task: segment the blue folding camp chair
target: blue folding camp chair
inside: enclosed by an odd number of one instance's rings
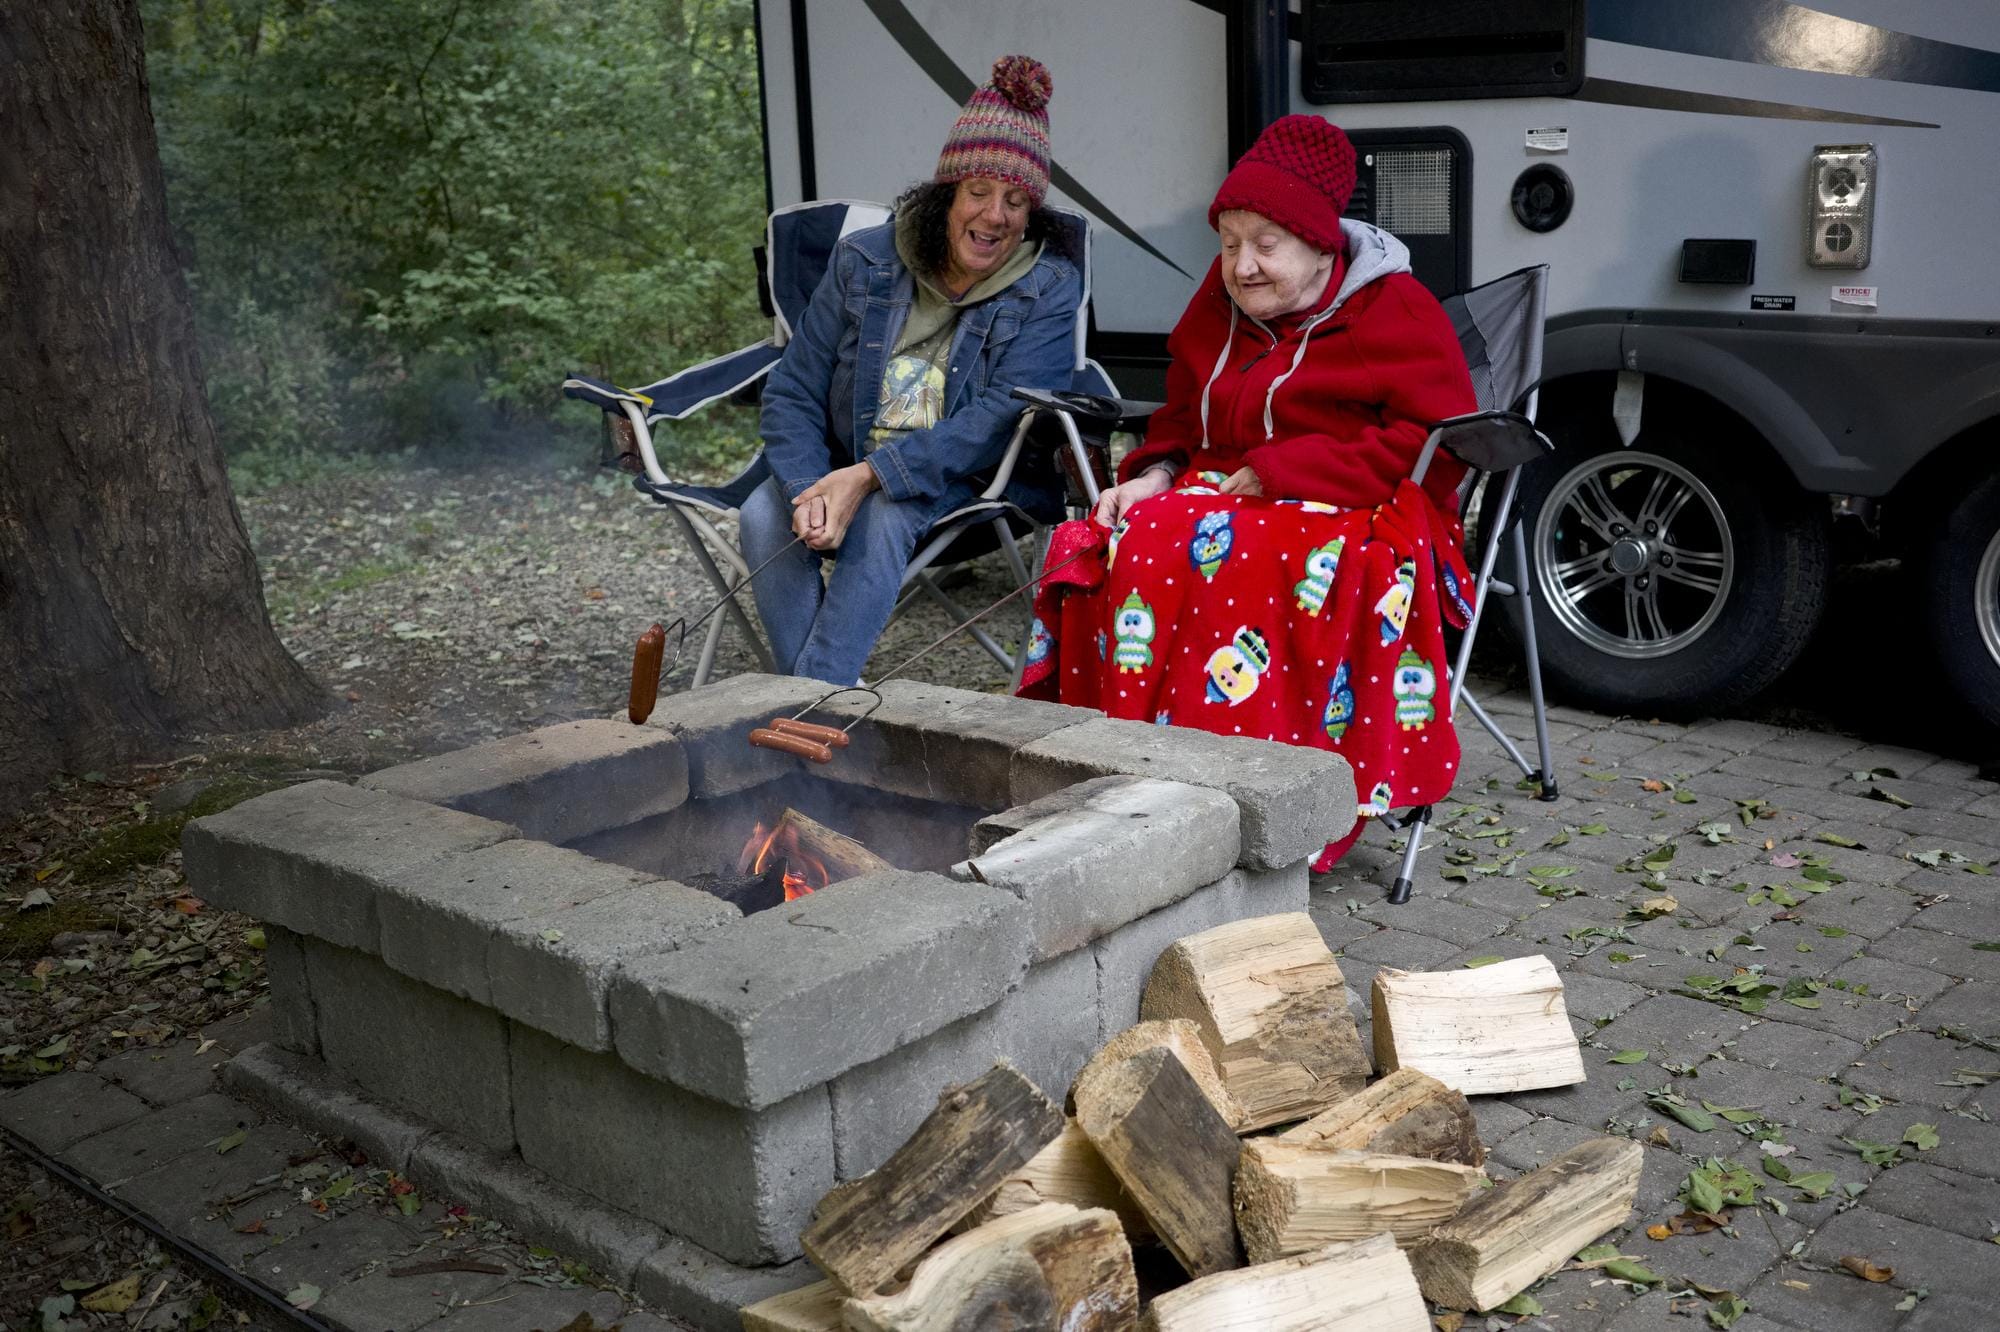
[[[774,668],[768,645],[731,589],[750,572],[735,543],[712,520],[733,513],[766,476],[761,455],[722,486],[699,486],[673,480],[661,466],[651,431],[655,422],[681,420],[761,380],[776,365],[843,235],[888,221],[890,210],[878,204],[834,199],[777,209],[768,220],[766,255],[774,327],[772,337],[634,390],[577,374],[564,382],[565,395],[599,406],[615,420],[629,425],[642,471],[633,484],[668,512],[724,605],[725,616],[710,617],[691,683],[697,687],[709,679],[725,622],[737,624],[766,670]],[[1046,525],[1061,513],[1031,513],[1003,497],[1018,468],[1059,460],[1071,504],[1094,505],[1104,470],[1102,442],[1088,430],[1090,422],[1116,418],[1114,387],[1101,368],[1082,355],[1091,281],[1088,222],[1080,213],[1051,209],[1073,233],[1082,281],[1072,382],[1067,393],[1021,393],[1023,414],[991,482],[976,501],[943,517],[928,532],[905,571],[903,593],[892,620],[921,598],[931,598],[958,622],[970,617],[937,583],[930,571],[999,549],[1018,584],[1031,577],[1018,543],[1029,540],[1038,553],[1046,545]],[[1020,653],[1012,652],[977,624],[967,631],[995,660],[1018,678],[1027,638],[1024,616]],[[1031,448],[1036,421],[1059,414],[1062,428],[1047,449]],[[1064,406],[1082,408],[1085,430]]]

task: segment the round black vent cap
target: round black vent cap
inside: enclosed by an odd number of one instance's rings
[[[1574,200],[1574,189],[1570,178],[1556,165],[1544,162],[1529,166],[1516,178],[1511,193],[1511,208],[1517,220],[1530,231],[1544,233],[1555,230],[1568,219]]]

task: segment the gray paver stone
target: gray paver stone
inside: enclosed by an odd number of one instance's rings
[[[652,876],[544,842],[518,839],[476,851],[447,857],[385,877],[376,899],[381,925],[381,959],[388,967],[434,988],[487,1006],[492,1002],[488,965],[489,952],[503,925],[629,891],[648,883]]]
[[[1863,1282],[1842,1271],[1831,1271],[1797,1262],[1787,1262],[1767,1273],[1743,1296],[1754,1310],[1781,1323],[1811,1332],[1830,1332],[1834,1329],[1887,1329],[1895,1327],[1902,1314],[1895,1309],[1905,1293],[1892,1286]]]
[[[1925,1299],[1897,1325],[1898,1332],[1965,1332],[1991,1320],[1993,1313],[1991,1295],[1984,1295],[1976,1297],[1945,1295]]]
[[[1964,937],[1973,942],[2000,940],[2000,895],[1975,889],[1980,895],[1976,898],[1967,893],[1962,884],[1951,900],[1938,903],[1923,910],[1921,916],[1921,928]]]
[[[791,715],[826,694],[832,686],[805,678],[746,673],[660,699],[646,726],[666,730],[679,740],[686,754],[690,792],[696,799],[727,795],[806,769],[809,762],[776,750],[752,747],[748,742],[748,731],[767,725],[772,718]]]
[[[195,1043],[187,1042],[156,1049],[137,1048],[98,1062],[92,1071],[157,1107],[184,1101],[214,1089],[216,1072],[228,1054],[217,1047],[202,1055],[194,1055]]]
[[[297,1233],[281,1245],[266,1249],[244,1262],[244,1272],[282,1293],[308,1283],[329,1291],[363,1271],[412,1247],[419,1237],[405,1227],[372,1212],[356,1211]]]
[[[223,1206],[240,1196],[258,1192],[259,1182],[284,1170],[289,1163],[324,1155],[323,1148],[288,1125],[267,1121],[250,1124],[244,1142],[224,1155],[211,1150],[187,1151],[119,1184],[112,1192],[122,1201],[142,1211],[174,1233],[229,1256],[251,1251],[269,1239],[267,1234],[253,1243],[233,1230],[274,1199],[270,1194],[243,1200],[244,1210],[233,1215]],[[281,1190],[289,1202],[297,1188]]]
[[[748,1269],[729,1264],[693,1244],[672,1238],[640,1266],[635,1278],[635,1292],[650,1305],[684,1319],[707,1332],[741,1332],[740,1307],[822,1280],[820,1272],[804,1259],[781,1267]]]
[[[74,1071],[43,1079],[0,1098],[0,1124],[47,1152],[59,1152],[75,1143],[113,1129],[147,1115],[151,1109],[145,1101],[91,1073]]]
[[[1899,1142],[1910,1125],[1921,1122],[1933,1126],[1939,1137],[1939,1146],[1918,1155],[1922,1161],[1945,1169],[2000,1181],[2000,1125],[1954,1113],[1941,1114],[1933,1108],[1918,1106],[1888,1106],[1866,1121],[1867,1128],[1858,1135],[1885,1142]]]
[[[1957,839],[1992,851],[2000,846],[2000,823],[1990,818],[1929,808],[1896,809],[1884,806],[1887,811],[1880,819],[1883,824],[1928,841],[1939,839]],[[1980,858],[1989,861],[1995,857],[1990,854]]]
[[[570,1326],[581,1314],[589,1313],[593,1329],[621,1328],[621,1332],[641,1332],[640,1318],[646,1318],[646,1327],[664,1330],[667,1326],[646,1316],[629,1312],[626,1302],[614,1292],[541,1288],[515,1283],[508,1287],[504,1298],[455,1307],[433,1322],[423,1324],[423,1332],[521,1332],[525,1329],[544,1329],[551,1332]]]
[[[613,1056],[582,1051],[527,1028],[516,1028],[512,1099],[521,1157],[529,1166],[605,1202],[698,1241],[734,1261],[765,1265],[799,1256],[798,1235],[809,1219],[811,1206],[834,1184],[834,1161],[828,1147],[833,1131],[828,1093],[818,1086],[767,1109],[749,1111],[715,1102],[635,1072]]]
[[[402,1171],[417,1144],[434,1131],[428,1123],[367,1098],[356,1086],[340,1078],[317,1059],[296,1054],[271,1044],[251,1047],[236,1054],[222,1070],[222,1086],[230,1094],[328,1137],[353,1142],[375,1166]]]
[[[456,809],[519,827],[526,838],[558,843],[670,810],[688,798],[688,756],[674,737],[621,721],[587,719],[561,723],[376,772],[360,779],[357,785]]]
[[[1876,1211],[1949,1230],[1977,1241],[1989,1242],[1994,1222],[2000,1219],[2000,1182],[1939,1167],[1922,1160],[1900,1162],[1877,1177],[1865,1195],[1867,1206]],[[1989,1260],[2000,1273],[2000,1256]]]
[[[1680,996],[1656,995],[1635,1006],[1598,1032],[1597,1043],[1609,1050],[1641,1048],[1652,1051],[1653,1061],[1687,1062],[1713,1052],[1725,1041],[1736,1038],[1744,1019],[1729,1009]]]
[[[1696,1077],[1678,1079],[1674,1088],[1693,1102],[1704,1099],[1721,1106],[1755,1110],[1774,1123],[1828,1134],[1848,1131],[1859,1118],[1857,1110],[1838,1104],[1839,1089],[1833,1081],[1778,1069],[1774,1070],[1720,1056],[1695,1064]]]
[[[701,890],[668,880],[657,880],[563,909],[501,923],[489,941],[486,962],[493,1006],[503,1014],[586,1050],[610,1050],[609,991],[618,969],[629,960],[668,953],[706,932],[742,918],[739,908]]]
[[[1763,723],[1734,719],[1721,719],[1701,722],[1688,728],[1685,738],[1690,742],[1738,753],[1747,753],[1760,746],[1782,739],[1786,733],[1782,728]]]
[[[1769,784],[1803,788],[1826,785],[1830,773],[1823,765],[1793,761],[1774,755],[1768,745],[1752,753],[1731,758],[1717,767],[1718,772],[1745,777]]]
[[[1817,1229],[1804,1255],[1813,1261],[1834,1265],[1845,1255],[1863,1255],[1882,1266],[1894,1268],[1893,1285],[1903,1289],[1927,1288],[1930,1292],[1984,1297],[1990,1302],[1993,1282],[2000,1267],[1993,1254],[1994,1245],[1948,1231],[1879,1213],[1866,1203],[1838,1215]]]
[[[469,1141],[504,1151],[513,1145],[511,1110],[508,1101],[508,1035],[505,1021],[495,1012],[394,973],[373,957],[313,940],[306,942],[308,973],[316,997],[322,1058],[332,1070],[393,1105],[465,1136]]]
[[[1754,752],[1813,767],[1829,767],[1844,756],[1861,749],[1864,743],[1856,738],[1829,732],[1793,731],[1759,745]]]
[[[485,1304],[513,1286],[511,1276],[472,1272],[438,1272],[418,1278],[395,1278],[388,1275],[388,1263],[381,1263],[324,1291],[312,1313],[338,1327],[362,1330],[420,1328],[428,1330],[466,1326],[454,1319],[446,1321],[442,1318],[454,1305]],[[480,1311],[499,1314],[515,1306],[511,1297],[500,1304]],[[534,1325],[512,1321],[501,1325],[522,1330]],[[568,1292],[568,1303],[577,1304],[579,1292]],[[525,1311],[516,1311],[514,1317],[524,1317]],[[536,1292],[557,1295],[555,1291]]]
[[[1774,1022],[1762,1022],[1736,1037],[1728,1052],[1729,1057],[1765,1069],[1780,1070],[1809,1077],[1837,1077],[1849,1065],[1862,1056],[1864,1049],[1861,1043],[1825,1033]]]
[[[1610,1117],[1629,1119],[1640,1113],[1642,1105],[1641,1080],[1626,1066],[1606,1064],[1604,1055],[1585,1052],[1586,1082],[1565,1086],[1511,1094],[1506,1099],[1508,1103],[1528,1113],[1550,1117],[1597,1132],[1602,1130]],[[1630,1076],[1635,1084],[1632,1088],[1620,1090],[1616,1084]]]
[[[2000,985],[1982,982],[1965,982],[1923,1003],[1915,1022],[1924,1029],[1935,1031],[1950,1029],[1980,1040],[2000,1043]]]
[[[321,780],[269,793],[189,824],[181,837],[185,870],[191,889],[208,902],[342,946],[373,952],[380,946],[375,894],[382,878],[452,853],[474,851],[518,835],[512,826],[388,794]]]
[[[1411,902],[1400,906],[1391,905],[1379,893],[1364,901],[1364,916],[1390,928],[1407,925],[1421,929],[1424,934],[1464,946],[1490,939],[1509,927],[1511,917],[1504,913],[1437,897],[1413,898]]]
[[[1571,1016],[1591,1022],[1594,1028],[1600,1020],[1617,1017],[1649,996],[1642,986],[1621,980],[1605,979],[1572,971],[1562,974],[1566,1004]]]
[[[1488,1096],[1475,1096],[1468,1099],[1481,1142],[1489,1146],[1500,1141],[1531,1123],[1535,1116],[1496,1097]]]
[[[205,1150],[212,1154],[220,1141],[240,1128],[250,1127],[258,1118],[247,1106],[219,1093],[211,1093],[142,1115],[112,1129],[75,1142],[57,1154],[59,1158],[99,1184],[112,1187],[186,1153]]]
[[[1942,1107],[1953,1107],[1968,1099],[1975,1086],[1956,1080],[1960,1070],[1992,1069],[1994,1058],[1981,1049],[1924,1032],[1912,1031],[1891,1035],[1872,1048],[1857,1066],[1846,1071],[1842,1079],[1852,1087],[1899,1101]]]
[[[1866,949],[1869,955],[1915,966],[1960,979],[2000,982],[2000,953],[1975,949],[1972,945],[1984,939],[1958,938],[1922,927],[1925,911],[1914,926],[1902,929],[1870,943]]]
[[[1025,903],[1032,945],[1031,960],[1038,962],[1063,954],[1219,879],[1237,863],[1240,821],[1236,803],[1220,792],[1183,783],[1146,779],[1096,792],[1075,807],[1050,814],[953,869],[954,877],[985,883],[1012,893]]]
[[[762,1109],[995,1003],[1023,972],[1029,947],[1023,907],[1009,892],[922,873],[886,872],[850,879],[806,898],[706,933],[669,955],[630,962],[612,988],[610,1006],[616,1049],[633,1067],[730,1104]]]
[[[1346,762],[1330,752],[1238,736],[1221,736],[1183,728],[1154,726],[1136,721],[1100,719],[1065,728],[1015,752],[1011,772],[1011,794],[1015,804],[1031,801],[1073,782],[1116,773],[1155,777],[1219,789],[1234,798],[1241,809],[1241,865],[1270,870],[1309,858],[1352,826],[1355,782]]]
[[[1012,803],[1010,769],[1014,752],[1063,729],[1104,717],[1098,710],[948,687],[910,679],[895,679],[880,686],[881,704],[851,734],[849,749],[821,772],[831,780],[861,782],[885,791],[987,809],[1000,809]],[[830,724],[862,714],[873,700],[859,694],[832,699],[823,710]]]
[[[1766,1214],[1753,1220],[1745,1217],[1734,1238],[1715,1232],[1697,1235],[1680,1234],[1658,1242],[1645,1240],[1641,1258],[1651,1269],[1684,1286],[1694,1284],[1741,1293],[1749,1289],[1763,1273],[1775,1265],[1789,1247],[1805,1237],[1805,1227],[1789,1219]],[[1665,1326],[1677,1332],[1690,1326],[1684,1318]],[[1634,1215],[1635,1230],[1650,1224],[1650,1217]],[[1625,1253],[1638,1251],[1633,1247],[1624,1247]]]
[[[1922,1009],[1952,992],[1968,988],[1964,986],[1955,987],[1949,977],[1924,969],[1865,956],[1848,961],[1833,972],[1829,979],[1834,982],[1846,982],[1852,995],[1855,987],[1866,986],[1866,995],[1860,996],[1900,1008],[1912,1003]],[[1988,1002],[2000,1005],[2000,987],[1969,983],[1968,997],[1982,990],[1991,997]]]

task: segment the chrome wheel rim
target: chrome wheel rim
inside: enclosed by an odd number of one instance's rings
[[[1974,590],[1975,616],[1981,638],[1987,653],[2000,666],[2000,530],[1989,539],[1976,574]]]
[[[1732,534],[1726,515],[1710,488],[1681,464],[1646,451],[1626,450],[1581,462],[1560,479],[1541,508],[1534,534],[1537,589],[1562,627],[1598,651],[1629,660],[1655,659],[1685,649],[1713,626],[1727,602],[1735,572]],[[1988,550],[1996,582],[2000,584],[2000,555]],[[2000,642],[2000,622],[1989,645]]]

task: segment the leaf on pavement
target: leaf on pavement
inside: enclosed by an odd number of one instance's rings
[[[1649,1051],[1642,1049],[1626,1049],[1619,1051],[1610,1057],[1606,1062],[1617,1064],[1632,1064],[1645,1061],[1649,1056]]]
[[[309,1283],[302,1283],[287,1293],[286,1300],[291,1306],[302,1311],[312,1308],[321,1298],[322,1292],[319,1286]]]
[[[1934,1125],[1922,1123],[1913,1123],[1906,1130],[1902,1138],[1902,1142],[1914,1145],[1920,1150],[1931,1150],[1939,1145],[1940,1139]]]
[[[136,1302],[139,1295],[141,1278],[139,1273],[134,1272],[116,1281],[103,1286],[82,1299],[81,1306],[86,1311],[97,1313],[123,1314]]]
[[[1853,1255],[1846,1255],[1839,1260],[1840,1266],[1852,1274],[1866,1281],[1877,1283],[1887,1283],[1894,1275],[1894,1269],[1879,1266],[1867,1259]]]

